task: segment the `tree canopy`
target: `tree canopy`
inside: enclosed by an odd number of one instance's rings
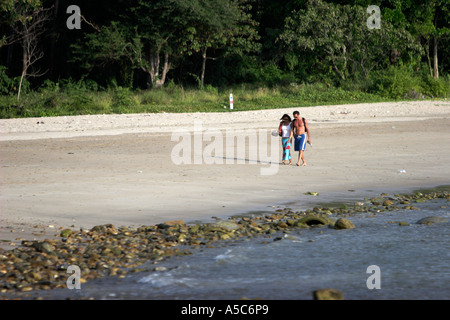
[[[268,0],[128,0],[109,1],[67,0],[2,0],[0,6],[0,73],[7,77],[27,77],[27,60],[34,53],[30,51],[30,35],[34,36],[34,49],[40,54],[34,56],[33,67],[43,71],[43,75],[32,80],[36,87],[46,80],[55,81],[62,79],[90,79],[105,87],[114,82],[124,87],[137,88],[162,87],[169,81],[185,85],[212,86],[230,85],[245,82],[261,82],[272,83],[286,79],[298,83],[320,81],[339,83],[343,81],[370,78],[372,73],[387,70],[394,66],[406,66],[415,72],[425,70],[434,79],[449,75],[450,0],[380,0],[376,1],[358,0],[337,1],[315,0],[281,0],[276,2]],[[65,24],[70,15],[66,11],[67,7],[75,4],[81,9],[81,29],[68,29]],[[368,28],[367,21],[372,15],[366,11],[369,5],[379,6],[381,13],[380,28]],[[48,12],[35,31],[25,32],[25,28],[38,20],[36,13]]]

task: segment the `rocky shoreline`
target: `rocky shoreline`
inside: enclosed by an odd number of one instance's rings
[[[188,255],[198,248],[206,248],[236,240],[257,237],[263,237],[265,242],[281,240],[283,235],[299,228],[308,228],[323,227],[339,229],[350,229],[356,227],[350,220],[352,216],[361,213],[368,213],[374,215],[387,211],[400,210],[416,210],[415,203],[428,201],[434,199],[450,199],[450,194],[446,191],[434,191],[405,195],[391,195],[384,193],[375,198],[365,199],[352,205],[343,205],[334,208],[318,207],[303,211],[294,211],[289,208],[283,208],[267,214],[254,217],[231,217],[227,220],[219,220],[211,223],[195,224],[188,224],[180,220],[149,226],[131,227],[116,227],[111,224],[99,225],[87,230],[63,229],[55,239],[31,241],[23,240],[20,246],[11,250],[0,249],[0,299],[25,298],[27,294],[37,290],[49,290],[57,288],[67,288],[68,268],[73,265],[78,266],[81,272],[81,283],[108,276],[124,277],[128,274],[148,270],[141,267],[145,263],[153,262],[155,266],[154,270],[158,271],[158,262],[175,255]],[[430,218],[416,222],[427,224],[447,222],[444,218],[434,219]],[[399,221],[395,221],[401,225],[406,225]]]

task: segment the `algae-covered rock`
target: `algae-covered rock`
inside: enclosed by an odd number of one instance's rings
[[[194,233],[193,234],[198,232],[200,227],[200,225],[199,224],[195,224],[195,225],[190,226],[189,231],[190,233]]]
[[[329,225],[333,224],[333,221],[325,217],[312,214],[310,214],[298,220],[297,221],[297,226],[301,225],[303,225],[301,224],[310,226],[315,225]]]
[[[344,296],[342,292],[336,289],[326,288],[328,289],[324,289],[316,290],[313,293],[314,300],[344,300]]]
[[[171,221],[165,221],[164,224],[170,226],[184,225],[186,223],[182,220],[173,220]]]
[[[61,231],[60,236],[64,238],[70,237],[73,233],[74,232],[70,229],[65,229]]]
[[[277,226],[281,228],[287,228],[288,226],[288,224],[286,222],[282,221],[281,221],[277,223]]]
[[[445,218],[434,216],[431,216],[423,218],[418,221],[417,220],[417,224],[424,224],[428,225],[436,223],[443,223],[448,222]]]
[[[222,228],[229,231],[236,230],[241,227],[235,222],[233,221],[227,221],[221,220],[214,223],[213,226],[217,227]]]
[[[390,200],[386,200],[383,202],[383,206],[391,206],[395,203],[394,202]]]
[[[350,220],[342,218],[339,218],[336,222],[334,226],[335,229],[351,229],[355,228],[355,226]]]

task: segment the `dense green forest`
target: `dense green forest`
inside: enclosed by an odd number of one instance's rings
[[[241,109],[272,108],[330,103],[342,103],[413,99],[448,98],[450,91],[450,0],[357,0],[337,1],[315,0],[136,0],[98,1],[78,0],[0,0],[0,117],[35,116],[90,113],[224,111],[230,91],[235,95],[235,105]]]

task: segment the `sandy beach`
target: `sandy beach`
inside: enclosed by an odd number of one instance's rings
[[[449,146],[450,122],[450,101],[417,101],[412,102],[360,104],[299,108],[300,115],[307,119],[311,128],[312,148],[308,145],[305,154],[308,165],[304,167],[286,166],[276,163],[276,173],[266,175],[260,169],[275,165],[247,155],[244,163],[203,163],[174,164],[172,152],[179,142],[172,139],[174,132],[183,131],[191,134],[199,122],[204,131],[218,132],[251,130],[266,133],[269,143],[280,138],[269,135],[278,126],[280,117],[285,113],[291,114],[296,109],[281,109],[241,112],[236,106],[234,111],[221,113],[97,115],[47,118],[0,119],[0,246],[5,249],[14,247],[23,239],[40,239],[55,235],[62,227],[89,228],[96,225],[110,223],[118,226],[151,225],[171,220],[191,221],[264,210],[273,211],[278,205],[328,200],[330,195],[337,192],[351,192],[354,196],[372,189],[375,195],[380,190],[408,191],[417,188],[450,184],[450,150]],[[318,192],[318,197],[306,196],[305,192]],[[210,141],[202,141],[203,152]],[[281,160],[281,143],[277,159]],[[297,154],[293,155],[293,163],[297,162]]]

